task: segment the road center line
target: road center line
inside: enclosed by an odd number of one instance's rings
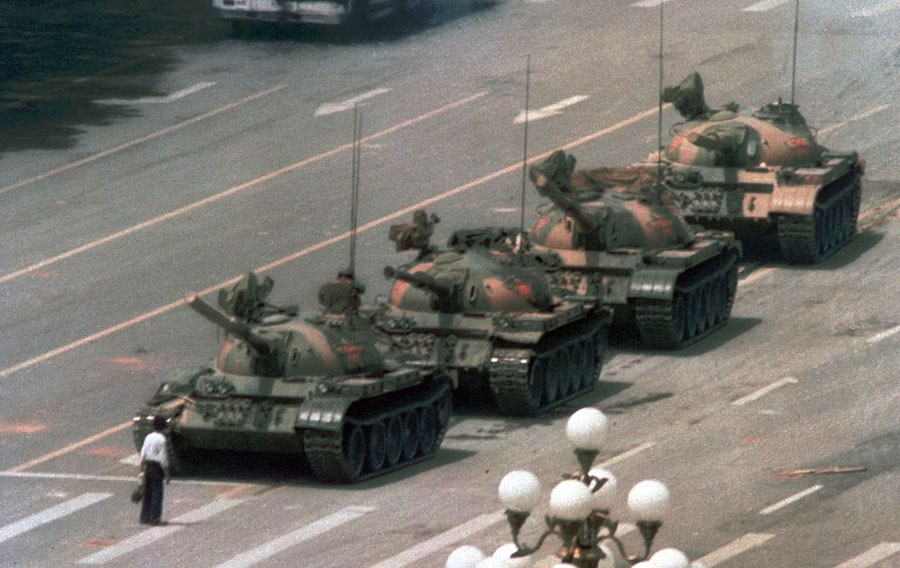
[[[141,315],[61,347],[0,371],[0,378],[4,378],[61,354],[165,313],[182,305],[184,300],[178,300]],[[494,179],[510,173],[520,171],[523,164],[519,161],[502,169],[390,214],[364,224],[358,227],[357,233],[362,233],[437,202],[484,184]],[[14,472],[24,470],[64,454],[129,426],[132,421],[128,421],[101,433],[48,454],[29,461],[9,470]],[[653,108],[568,143],[559,149],[569,150],[601,137],[654,115],[658,110]],[[262,273],[350,237],[350,231],[343,233],[256,269],[255,272]],[[238,282],[242,276],[238,276],[199,292],[200,297],[210,294],[221,288]],[[554,150],[550,150],[529,158],[529,162],[541,160],[549,156]]]
[[[182,529],[187,525],[204,521],[241,503],[244,500],[230,500],[225,499],[214,501],[171,520],[169,525],[151,528],[143,531],[114,545],[78,560],[78,564],[101,565],[162,539]]]
[[[184,300],[178,300],[65,345],[0,371],[1,379],[66,352],[170,311],[182,305]],[[484,184],[498,177],[522,170],[522,161],[513,164],[477,179],[359,226],[356,233],[362,233],[445,199]],[[351,231],[347,231],[253,270],[262,273],[349,238]],[[655,114],[658,110],[654,108],[635,115],[616,124],[602,129],[568,143],[559,149],[567,150],[576,147],[630,125]],[[199,292],[200,296],[208,295],[223,287],[234,284],[240,280],[240,275]],[[555,149],[530,157],[529,162],[541,160],[549,156]],[[460,104],[474,99],[471,97],[452,104]],[[483,92],[473,97],[483,96]],[[352,143],[345,146],[350,149]],[[379,135],[388,132],[383,130]]]
[[[884,104],[853,116],[843,121],[823,128],[818,131],[818,136],[825,136],[850,123],[864,119],[879,113],[891,107],[891,104]]]
[[[749,533],[736,540],[708,554],[696,561],[696,564],[708,568],[715,566],[749,550],[763,544],[775,536],[772,534],[765,534]]]
[[[492,513],[480,515],[447,531],[411,547],[404,551],[369,568],[401,568],[428,556],[448,546],[452,545],[505,520],[505,510],[501,509]]]
[[[866,568],[900,552],[900,543],[893,543],[883,542],[863,553],[835,567],[836,568]]]
[[[237,555],[227,562],[217,565],[216,568],[245,568],[256,564],[300,543],[322,534],[375,510],[371,507],[357,507],[349,507],[274,539],[246,552]]]
[[[758,2],[743,9],[744,12],[763,12],[771,10],[775,8],[787,3],[791,0],[763,0]]]
[[[272,88],[259,92],[213,110],[160,130],[145,136],[105,150],[82,159],[59,167],[39,175],[19,181],[7,186],[0,188],[0,194],[69,170],[76,168],[137,145],[155,139],[169,133],[212,117],[252,101],[266,96],[286,88],[288,84],[283,84]]]
[[[80,496],[59,504],[0,528],[0,543],[40,526],[76,512],[82,509],[112,496],[112,493],[85,493]]]
[[[732,404],[737,406],[741,406],[749,402],[756,400],[769,393],[779,388],[788,384],[794,384],[798,383],[798,380],[792,377],[786,377],[739,399],[735,400]]]
[[[867,343],[874,343],[879,342],[883,340],[900,332],[900,325],[894,327],[879,333],[867,339]]]
[[[110,476],[68,473],[44,472],[29,472],[13,471],[0,471],[0,477],[5,478],[46,479],[55,479],[79,481],[121,482],[134,483],[137,479],[135,475],[129,476]],[[255,484],[243,482],[216,481],[185,479],[176,479],[171,480],[171,484],[180,485],[193,485],[212,486],[235,487],[247,487]]]
[[[758,513],[761,515],[767,515],[772,513],[805,497],[822,489],[823,485],[815,485],[794,495],[763,509]]]
[[[646,442],[638,446],[611,458],[601,463],[600,466],[605,468],[625,460],[654,446],[655,442]]]
[[[252,187],[259,185],[293,171],[335,155],[352,148],[354,143],[350,142],[336,147],[314,156],[309,157],[218,193],[106,236],[13,272],[0,276],[0,284],[15,278],[38,270],[56,262],[73,257],[77,255],[190,212]],[[436,116],[473,101],[487,94],[486,90],[453,102],[360,139],[361,144],[367,143]]]

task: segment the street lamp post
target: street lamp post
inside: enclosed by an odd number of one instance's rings
[[[447,560],[446,568],[530,568],[536,561],[536,554],[550,536],[554,536],[561,541],[561,547],[554,553],[559,562],[552,568],[597,568],[602,560],[605,566],[644,568],[688,568],[689,562],[684,554],[675,549],[664,549],[650,557],[650,550],[669,506],[669,492],[664,484],[656,480],[645,480],[635,485],[628,494],[627,507],[638,520],[636,524],[643,540],[642,554],[628,555],[622,542],[616,535],[619,523],[610,516],[610,508],[617,486],[616,478],[605,469],[592,466],[606,438],[609,422],[602,412],[593,408],[583,408],[572,415],[566,424],[566,436],[572,447],[580,469],[556,485],[550,494],[549,513],[545,518],[546,527],[533,546],[523,543],[519,533],[540,499],[540,482],[531,472],[519,470],[510,472],[500,481],[498,495],[505,508],[513,542],[503,546],[491,557],[486,557],[474,547],[464,546],[454,551]]]

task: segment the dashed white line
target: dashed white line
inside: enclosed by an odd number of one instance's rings
[[[390,92],[391,88],[378,88],[361,94],[346,100],[340,102],[326,103],[319,106],[315,113],[315,116],[321,116],[346,111],[351,109],[358,104],[371,98]]]
[[[900,0],[887,0],[879,4],[858,10],[852,13],[852,17],[869,17],[878,15],[895,9],[900,8]]]
[[[505,520],[504,509],[491,513],[481,515],[406,550],[369,568],[402,568],[446,547],[456,543]]]
[[[135,99],[104,99],[94,101],[97,103],[112,105],[145,104],[164,104],[173,102],[216,84],[215,82],[202,82],[163,97],[143,97]]]
[[[866,568],[900,552],[900,543],[893,543],[883,542],[863,553],[835,567],[836,568]]]
[[[630,5],[633,7],[642,8],[652,8],[660,6],[660,5],[668,2],[671,0],[641,0]]]
[[[891,104],[883,104],[853,116],[843,121],[823,128],[819,130],[817,135],[820,137],[825,136],[849,124],[872,116],[886,110],[892,106]]]
[[[900,332],[900,325],[899,325],[879,333],[867,339],[867,343],[874,343],[879,342]]]
[[[169,525],[151,528],[143,531],[114,545],[78,560],[78,564],[101,565],[162,539],[182,529],[187,525],[204,521],[243,502],[243,500],[234,500],[225,499],[215,501],[171,520]]]
[[[705,568],[710,568],[728,560],[753,548],[760,546],[775,536],[772,534],[765,534],[749,533],[736,540],[708,554],[696,561],[696,565],[701,565]]]
[[[237,555],[227,562],[220,564],[215,568],[245,568],[256,564],[300,543],[322,534],[374,510],[372,507],[361,507],[355,506],[346,508],[266,543],[258,547]]]
[[[527,113],[527,120],[530,122],[556,115],[561,114],[562,110],[567,107],[576,104],[585,100],[590,97],[583,95],[577,95],[564,100],[547,106],[537,110],[529,110]],[[523,110],[514,120],[514,124],[520,124],[526,122],[526,112]]]
[[[165,128],[142,137],[102,151],[77,161],[56,168],[41,174],[19,181],[7,186],[0,188],[0,194],[84,165],[129,148],[162,136],[169,133],[206,119],[286,88],[288,85],[282,84],[243,98],[239,100]]]
[[[798,383],[798,380],[792,377],[786,377],[739,399],[735,400],[732,404],[737,406],[741,406],[747,403],[758,399],[772,391],[788,384],[794,384]]]
[[[823,485],[815,485],[794,495],[776,503],[759,511],[759,515],[768,515],[805,497],[822,489]]]
[[[0,528],[0,543],[38,527],[68,515],[112,496],[112,493],[86,493],[67,501],[59,504]]]
[[[47,472],[31,472],[11,471],[0,471],[0,477],[5,478],[44,479],[54,479],[78,481],[89,481],[122,482],[134,483],[136,480],[136,476],[109,476],[71,473]],[[243,482],[221,481],[217,481],[194,479],[174,479],[171,483],[175,485],[196,485],[219,486],[241,486],[254,485]]]
[[[785,4],[786,4],[792,0],[763,0],[743,9],[746,12],[763,12],[768,11]]]
[[[638,446],[609,459],[600,464],[601,467],[607,467],[625,460],[654,446],[655,442],[646,442]]]

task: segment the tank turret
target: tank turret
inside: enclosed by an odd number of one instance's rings
[[[679,85],[665,88],[662,101],[672,103],[686,121],[672,127],[672,139],[661,155],[666,164],[664,181],[688,221],[712,228],[732,230],[741,238],[777,238],[785,259],[793,263],[816,263],[849,243],[855,233],[860,201],[860,179],[864,172],[864,163],[855,152],[833,152],[819,144],[797,105],[778,101],[753,109],[742,109],[734,102],[717,109],[708,107],[704,99],[702,78],[693,72]]]
[[[478,393],[489,390],[501,411],[513,414],[537,414],[595,388],[605,350],[609,312],[590,301],[569,301],[554,297],[541,259],[517,252],[521,241],[517,232],[502,230],[458,230],[450,240],[450,250],[439,250],[426,241],[418,241],[419,256],[414,261],[399,268],[385,267],[385,276],[394,280],[388,306],[375,317],[380,329],[393,337],[392,356],[410,365],[438,365],[449,372],[457,388]]]
[[[222,313],[191,292],[183,299],[190,308],[226,332],[226,337],[212,365],[162,381],[151,401],[135,417],[134,439],[138,448],[151,428],[152,416],[160,414],[169,418],[173,461],[179,465],[196,449],[257,451],[304,455],[318,478],[327,481],[353,482],[390,471],[430,457],[438,449],[449,422],[452,389],[448,377],[434,366],[412,367],[401,365],[389,357],[390,338],[377,330],[357,302],[361,285],[340,276],[329,284],[348,284],[351,300],[329,288],[321,312],[298,315],[295,307],[279,308],[264,301],[273,284],[267,277],[261,284],[253,273],[219,296]]]
[[[741,250],[732,233],[718,231],[697,231],[679,215],[668,190],[659,183],[659,168],[650,164],[618,168],[611,167],[575,170],[575,158],[557,150],[542,163],[530,166],[529,175],[539,193],[552,201],[539,207],[539,218],[530,233],[530,240],[536,251],[551,251],[560,257],[560,266],[549,271],[553,284],[571,294],[596,299],[614,312],[614,322],[620,329],[637,331],[648,345],[659,348],[679,348],[699,339],[727,323],[736,289],[736,263]]]

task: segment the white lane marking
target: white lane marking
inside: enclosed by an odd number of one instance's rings
[[[31,472],[11,471],[0,471],[0,478],[46,479],[55,479],[79,481],[129,482],[127,483],[133,483],[137,480],[136,476],[110,476],[68,473],[46,472]],[[171,483],[177,485],[235,486],[253,486],[254,484],[242,482],[201,480],[185,479],[173,479]]]
[[[519,212],[521,208],[517,207],[498,207],[493,209],[494,212],[499,213],[508,213]]]
[[[139,466],[141,462],[140,455],[139,453],[134,453],[129,456],[120,460],[118,462],[126,465]]]
[[[607,467],[625,460],[654,446],[655,442],[646,442],[638,446],[609,459],[600,464],[601,467]]]
[[[894,327],[879,333],[867,339],[867,343],[875,343],[883,340],[900,332],[900,325]]]
[[[175,518],[171,520],[169,525],[151,528],[143,531],[116,544],[78,560],[78,564],[101,565],[158,541],[182,529],[189,524],[202,522],[245,501],[240,499],[232,500],[224,499],[215,501]]]
[[[520,172],[523,165],[521,160],[506,167],[457,187],[364,224],[357,228],[357,233],[362,233],[409,214],[420,209],[462,193],[513,172]],[[0,379],[85,344],[148,320],[155,316],[169,311],[184,304],[183,299],[146,313],[14,366],[0,371]],[[526,162],[535,162],[545,159],[558,149],[569,150],[580,146],[657,114],[658,108],[651,108],[614,124],[574,140],[559,147],[530,157]],[[45,462],[131,425],[130,420],[110,429],[45,455],[16,466],[8,471],[21,471],[39,463]],[[253,270],[258,273],[263,273],[336,243],[340,242],[350,237],[350,231],[325,240]],[[238,276],[199,292],[200,296],[208,295],[221,288],[238,282],[242,276]],[[672,103],[666,103],[663,108],[668,109]]]
[[[135,99],[108,99],[94,100],[95,103],[111,105],[150,104],[163,104],[170,103],[217,84],[214,82],[202,82],[163,97],[143,97]]]
[[[537,110],[530,110],[527,112],[527,118],[529,122],[535,121],[562,113],[562,109],[590,98],[584,95],[577,95],[564,100],[547,106]],[[526,118],[526,112],[523,110],[514,120],[514,124],[520,124],[525,122]]]
[[[815,485],[811,487],[761,510],[758,514],[762,515],[767,515],[795,502],[822,489],[823,485]]]
[[[891,107],[891,104],[883,104],[853,116],[841,122],[824,127],[819,130],[817,135],[820,137],[825,136],[851,123],[867,118],[884,111]]]
[[[322,534],[374,510],[372,507],[360,507],[356,506],[345,508],[337,512],[266,543],[258,547],[237,555],[227,562],[220,564],[215,568],[244,568],[254,565],[300,543]]]
[[[641,0],[630,5],[633,7],[644,8],[652,8],[660,6],[660,5],[668,2],[671,0]]]
[[[402,568],[444,548],[465,539],[506,519],[504,509],[490,513],[481,515],[412,547],[369,568]]]
[[[59,504],[0,528],[0,543],[40,526],[71,514],[79,510],[111,497],[112,493],[86,493],[67,501]]]
[[[835,567],[836,568],[866,568],[880,561],[896,554],[900,551],[900,543],[895,543],[883,542],[863,553]]]
[[[696,561],[696,565],[701,565],[705,568],[711,568],[751,549],[763,544],[775,536],[772,534],[765,534],[749,533],[732,542],[708,554]]]
[[[71,258],[79,254],[182,215],[218,201],[224,198],[269,181],[285,174],[351,149],[354,143],[347,143],[321,153],[288,165],[252,180],[207,197],[101,238],[13,272],[0,276],[1,283],[35,271],[59,261]],[[361,145],[371,141],[408,127],[473,101],[487,94],[486,90],[453,102],[360,139]],[[0,371],[0,378],[5,375]]]
[[[69,351],[145,321],[183,305],[183,300],[178,300],[53,350],[0,371],[0,379]],[[429,198],[359,226],[356,233],[362,233],[420,209],[480,186],[512,172],[519,172],[524,164],[520,161],[511,165]],[[526,161],[533,162],[543,160],[558,149],[569,150],[655,115],[659,111],[655,108],[646,110],[610,126],[606,127],[549,151],[531,157]],[[253,270],[258,273],[262,273],[349,238],[350,230],[342,233]],[[198,293],[202,297],[239,281],[243,276],[237,276]],[[464,103],[484,95],[485,91],[451,105],[456,105]],[[280,175],[285,170],[280,170],[265,177]],[[395,130],[403,127],[402,123],[388,130]],[[667,109],[672,104],[668,103],[662,106]],[[441,109],[430,112],[431,115],[438,113]],[[124,428],[131,422],[118,426]],[[419,117],[411,120],[420,120],[425,118]],[[350,148],[353,144],[347,144],[345,148]],[[301,162],[293,166],[299,167]],[[12,470],[19,470],[20,466]],[[207,199],[212,200],[215,196]]]
[[[763,12],[768,11],[785,4],[786,4],[792,0],[762,0],[743,9],[744,12]]]
[[[741,406],[747,403],[758,399],[772,391],[788,384],[797,384],[798,380],[792,377],[786,377],[739,399],[735,400],[732,404],[737,406]]]
[[[390,92],[391,88],[379,88],[361,94],[346,100],[339,102],[321,104],[315,112],[315,116],[321,116],[346,111],[351,109],[358,104],[371,98]]]
[[[19,181],[7,186],[0,188],[0,194],[32,183],[63,172],[76,168],[137,145],[143,143],[217,115],[221,113],[287,88],[287,83],[250,95],[239,100],[165,128],[142,137],[102,151],[77,161],[56,168],[41,174]]]
[[[852,13],[851,17],[869,17],[878,15],[895,9],[900,8],[900,0],[887,0],[876,5],[858,10]]]
[[[761,269],[757,269],[753,271],[747,276],[743,278],[738,281],[738,285],[749,283],[758,279],[766,275],[770,274],[776,270],[773,266]]]

